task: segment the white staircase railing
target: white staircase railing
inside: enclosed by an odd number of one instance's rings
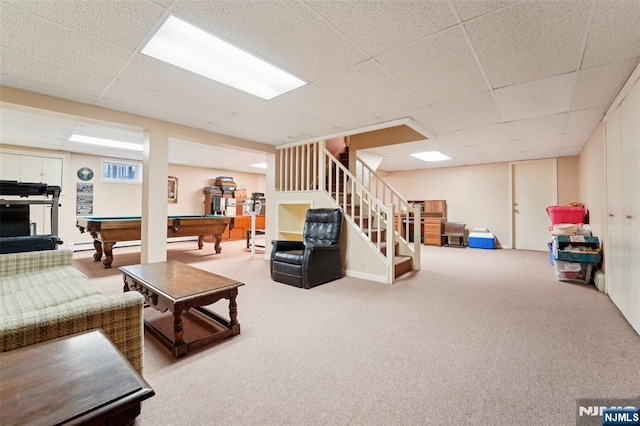
[[[413,260],[413,269],[420,269],[420,256],[414,256],[415,253],[420,251],[421,236],[419,231],[421,226],[412,226],[421,220],[420,208],[410,203],[360,158],[356,156],[356,177],[372,195],[386,205],[393,205],[396,213],[396,219],[394,225],[394,235],[395,241],[399,243],[399,254],[412,256]],[[410,242],[409,235],[411,235],[413,242]]]
[[[409,235],[409,225],[413,219],[420,216],[418,208],[414,208],[386,184],[378,183],[387,189],[382,191],[366,186],[358,179],[332,154],[326,149],[323,140],[277,147],[278,151],[275,191],[324,191],[343,212],[345,217],[386,264],[387,282],[393,283],[395,271],[394,265],[395,247],[394,241],[398,243],[398,253],[411,256],[413,269],[420,269],[419,226],[414,228],[414,243],[409,243],[403,236],[401,227],[406,226],[405,235]],[[381,178],[371,171],[376,181],[382,182]]]

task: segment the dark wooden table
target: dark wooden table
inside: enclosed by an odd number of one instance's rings
[[[163,343],[172,353],[177,358],[184,356],[190,351],[218,340],[240,334],[240,325],[237,319],[237,308],[236,297],[238,293],[238,287],[244,284],[236,280],[215,274],[175,261],[123,266],[119,268],[123,273],[124,291],[138,291],[145,297],[147,305],[161,312],[170,311],[173,315],[173,336],[168,336],[146,319],[144,323],[146,329]],[[221,329],[191,342],[185,342],[183,313],[192,308],[201,314],[202,320],[210,322]],[[229,300],[229,320],[204,307],[224,298]]]
[[[78,217],[76,226],[82,233],[89,232],[94,240],[94,258],[96,262],[101,260],[104,252],[105,258],[103,262],[105,268],[111,268],[113,260],[113,248],[118,241],[141,240],[141,216],[125,216],[123,217]],[[169,216],[167,220],[167,238],[190,236],[198,236],[198,248],[202,250],[205,239],[204,237],[209,235],[213,236],[214,247],[216,255],[221,252],[221,245],[222,235],[231,221],[230,217],[211,215],[201,216],[185,215]]]
[[[4,426],[15,425],[48,425],[61,424],[124,425],[131,424],[140,412],[140,403],[156,393],[127,361],[101,330],[94,330],[36,344],[0,354],[0,424]]]

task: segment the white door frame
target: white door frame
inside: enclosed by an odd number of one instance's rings
[[[553,166],[553,198],[557,204],[558,195],[557,192],[557,158],[551,158],[549,159],[532,160],[512,162],[509,163],[509,247],[504,248],[512,249],[514,246],[514,240],[515,236],[514,229],[514,202],[513,195],[514,197],[513,179],[514,167],[517,165],[544,161],[551,162]]]

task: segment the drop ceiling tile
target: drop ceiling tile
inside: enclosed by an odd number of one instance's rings
[[[582,131],[593,131],[606,113],[607,107],[603,107],[599,107],[575,111],[570,111],[566,132],[570,133]]]
[[[74,101],[82,103],[91,104],[97,99],[97,95],[90,95],[66,89],[28,80],[22,78],[1,74],[0,75],[0,85],[19,89],[36,93]]]
[[[517,2],[519,0],[485,0],[481,1],[473,0],[453,0],[454,6],[462,21],[466,21],[504,7],[508,6]]]
[[[448,132],[437,135],[435,138],[425,141],[423,146],[425,151],[434,150],[445,150],[448,152],[459,152],[467,149],[469,146],[468,142],[457,133],[455,132]]]
[[[423,107],[403,115],[411,118],[419,125],[426,130],[434,134],[438,134],[453,131],[452,127],[444,121],[429,107]],[[393,118],[401,118],[400,116]]]
[[[130,55],[131,51],[111,43],[105,42],[30,14],[10,6],[0,5],[0,43],[3,47],[46,60],[53,63],[64,64],[69,67],[91,72],[99,75],[111,77],[115,76]]]
[[[485,92],[432,105],[431,108],[434,112],[454,129],[457,130],[495,124],[502,122],[502,117],[491,93]]]
[[[313,118],[321,122],[329,123],[335,126],[346,129],[361,127],[368,124],[372,124],[377,122],[374,116],[365,112],[351,104],[337,97],[314,85],[308,85],[284,94],[270,101]]]
[[[571,146],[567,147],[564,147],[560,148],[559,153],[560,157],[569,156],[575,156],[579,155],[584,147],[582,146]]]
[[[287,108],[281,105],[269,102],[265,102],[252,108],[243,111],[242,115],[261,121],[270,123],[284,130],[290,130],[292,134],[304,135],[309,134],[328,134],[336,130],[331,124],[324,123],[300,113]]]
[[[574,73],[570,73],[557,76],[515,85],[502,88],[495,91],[495,96],[506,121],[513,121],[558,113],[567,112],[569,107],[569,97],[574,78]]]
[[[375,116],[385,116],[399,110],[416,109],[424,104],[395,80],[374,60],[369,60],[353,66],[341,73],[325,79],[319,80],[315,84],[328,92],[353,104]]]
[[[216,121],[215,124],[228,129],[235,129],[241,134],[251,135],[252,140],[259,140],[263,139],[278,140],[284,143],[290,138],[298,136],[297,134],[292,134],[291,131],[281,128],[268,121],[265,121],[240,114],[235,114]]]
[[[320,1],[307,1],[308,6],[321,15],[356,45],[374,57],[386,52],[417,41],[457,24],[447,2],[441,1],[408,0],[402,1],[365,1],[359,2],[349,0],[328,2]]]
[[[304,3],[283,0],[266,2],[246,1],[189,1],[174,2],[171,7],[178,15],[242,48],[263,58],[306,81],[313,81],[336,72],[367,59],[367,55],[345,38],[338,30],[321,18]]]
[[[519,3],[466,23],[465,27],[482,65],[494,89],[575,71],[582,54],[582,43],[589,13],[590,3],[579,1],[575,2],[563,1],[532,1]]]
[[[561,113],[537,117],[529,119],[513,121],[509,123],[511,129],[513,134],[516,139],[524,139],[562,134],[565,131],[568,115],[567,113]]]
[[[576,83],[571,101],[571,110],[578,110],[604,106],[608,107],[629,77],[633,70],[638,65],[638,58],[630,60],[579,71],[577,77]]]
[[[506,155],[510,153],[516,153],[521,149],[515,141],[508,141],[506,142],[501,142],[474,146],[476,152],[480,155],[490,155],[501,154]]]
[[[264,99],[214,81],[197,74],[141,54],[136,54],[118,76],[118,80],[157,91],[192,100],[199,103],[231,112],[235,112],[263,103]]]
[[[185,117],[204,122],[212,122],[230,114],[223,110],[198,103],[187,99],[121,82],[116,80],[103,94],[97,104],[104,100],[112,100],[126,103],[139,108],[139,111],[152,110]]]
[[[571,147],[578,146],[583,147],[590,137],[593,131],[583,131],[581,132],[567,133],[563,135],[562,147]]]
[[[476,128],[461,130],[459,132],[467,141],[471,145],[492,145],[506,142],[514,139],[508,125],[504,123]]]
[[[640,2],[634,0],[630,1],[597,1],[582,64],[582,69],[593,67],[640,57]]]
[[[16,51],[0,48],[0,56],[2,60],[0,64],[0,71],[3,76],[15,77],[25,82],[32,82],[41,85],[45,85],[64,90],[76,92],[96,97],[108,86],[110,79],[106,77],[61,64],[49,61]]]
[[[140,43],[155,24],[162,16],[166,9],[159,5],[148,1],[120,1],[115,4],[109,1],[63,0],[7,0],[6,3],[35,15],[63,26],[105,41],[133,50],[139,47]]]
[[[530,151],[536,149],[542,149],[546,150],[551,149],[559,149],[562,145],[563,135],[556,135],[552,136],[549,136],[518,140],[516,141],[519,148],[524,151]]]
[[[428,105],[485,91],[489,89],[470,49],[465,39],[461,26],[456,26],[416,43],[387,53],[377,58],[378,63],[401,83]]]

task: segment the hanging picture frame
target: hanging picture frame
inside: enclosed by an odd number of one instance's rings
[[[178,178],[173,176],[169,176],[168,178],[167,191],[167,196],[168,202],[169,204],[173,204],[178,202]]]

